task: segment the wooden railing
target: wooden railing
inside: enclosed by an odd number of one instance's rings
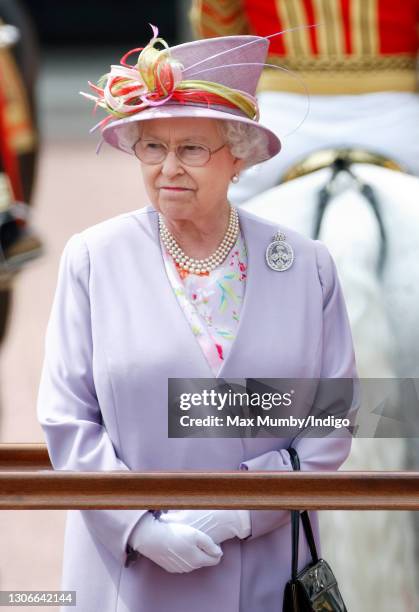
[[[51,466],[46,446],[42,444],[0,444],[0,509],[59,509],[198,508],[294,509],[391,510],[419,510],[419,472],[401,471],[397,472],[355,471],[321,472],[248,472],[244,471],[208,472],[135,472],[131,471],[105,472],[84,472],[54,471]]]

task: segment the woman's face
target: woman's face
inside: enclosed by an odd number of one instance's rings
[[[145,146],[152,148],[161,143],[171,148],[165,160],[155,165],[150,165],[140,162],[146,191],[152,205],[168,219],[175,220],[192,220],[204,219],[220,210],[226,204],[228,187],[233,175],[240,172],[244,165],[244,161],[233,157],[227,144],[212,156],[204,166],[188,166],[177,158],[174,147],[181,144],[194,145],[204,145],[212,151],[222,146],[224,142],[215,120],[203,118],[168,118],[150,120],[140,124],[140,137]]]

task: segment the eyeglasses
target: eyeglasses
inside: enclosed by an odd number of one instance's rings
[[[133,145],[133,150],[137,158],[145,164],[154,165],[162,163],[166,158],[170,150],[174,149],[176,156],[183,164],[196,167],[205,165],[210,160],[211,155],[219,151],[226,146],[226,143],[213,151],[204,145],[192,143],[181,144],[174,147],[169,147],[163,143],[153,140],[146,140],[140,139]]]

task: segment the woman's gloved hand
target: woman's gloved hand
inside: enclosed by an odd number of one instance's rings
[[[129,539],[129,544],[136,550],[153,561],[167,571],[171,573],[186,573],[205,566],[210,566],[218,564],[223,554],[222,549],[206,534],[191,526],[175,522],[170,523],[161,521],[149,512],[143,515],[135,527]]]
[[[225,540],[232,538],[236,536],[241,539],[245,538],[251,534],[251,527],[250,514],[249,510],[214,509],[216,510],[171,510],[161,515],[160,520],[168,524],[181,524],[196,528],[208,535],[214,542],[218,544]]]

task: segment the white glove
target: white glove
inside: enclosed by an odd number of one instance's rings
[[[170,573],[181,573],[190,572],[204,566],[210,566],[218,564],[222,557],[223,553],[221,548],[213,542],[209,536],[190,526],[177,523],[165,523],[155,517],[148,511],[140,519],[130,536],[129,543],[132,547]]]
[[[251,534],[251,523],[249,510],[245,510],[215,509],[216,510],[171,510],[161,515],[160,520],[168,524],[181,524],[193,527],[201,531],[210,536],[213,541],[218,544],[223,541],[236,536],[240,538],[245,538]]]

